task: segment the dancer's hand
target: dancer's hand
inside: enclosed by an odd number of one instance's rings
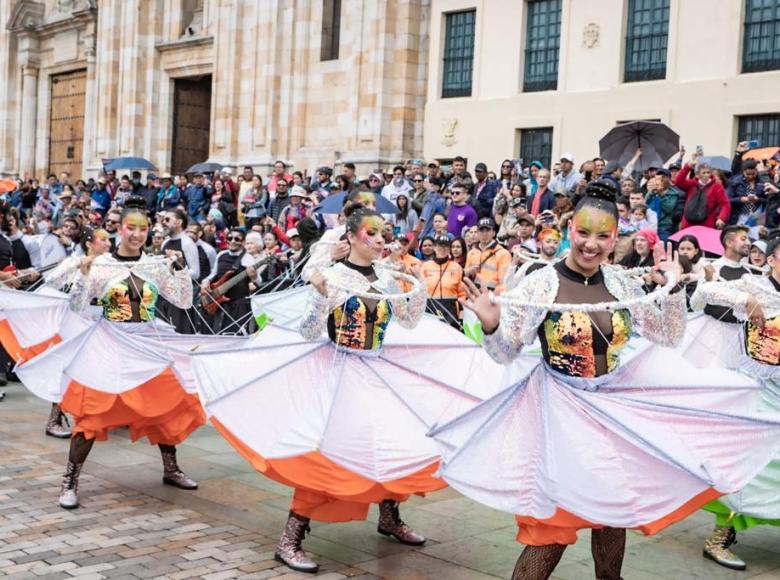
[[[653,252],[654,254],[655,270],[662,272],[666,275],[673,274],[676,281],[679,282],[682,277],[682,268],[679,262],[679,256],[677,252],[673,251],[673,247],[671,243],[667,243],[665,250],[662,244],[656,244]]]
[[[319,272],[317,272],[312,275],[310,279],[310,283],[322,296],[327,297],[328,293],[327,285],[327,281],[324,275]]]
[[[91,256],[86,257],[82,258],[80,262],[79,269],[82,275],[87,276],[91,270],[92,264],[95,258]]]
[[[492,302],[487,289],[483,288],[480,290],[469,278],[464,278],[463,282],[466,293],[466,298],[460,298],[459,302],[466,308],[473,311],[480,321],[484,332],[489,335],[494,332],[498,326],[500,321],[501,309],[500,305]]]
[[[747,298],[746,309],[751,323],[760,328],[763,328],[765,324],[765,317],[761,303],[752,295]]]
[[[336,262],[341,260],[345,258],[349,255],[350,251],[350,247],[349,242],[342,240],[333,245],[330,253],[331,261]]]

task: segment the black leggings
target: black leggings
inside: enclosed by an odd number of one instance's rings
[[[626,530],[621,528],[603,528],[592,530],[591,539],[591,545],[594,561],[596,578],[604,580],[620,580],[626,539]],[[550,577],[561,558],[567,546],[559,544],[553,544],[542,546],[527,546],[519,557],[512,576],[512,580],[545,580]]]

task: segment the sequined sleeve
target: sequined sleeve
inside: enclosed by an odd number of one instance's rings
[[[343,303],[346,297],[343,292],[339,292],[329,288],[328,296],[324,296],[313,287],[310,286],[309,295],[304,312],[299,325],[299,331],[302,337],[306,340],[315,340],[321,337],[326,328],[328,318],[331,312],[339,303]]]
[[[661,300],[660,305],[657,301],[652,303],[645,302],[630,308],[632,321],[636,326],[638,333],[645,338],[660,345],[673,347],[679,344],[684,336],[687,317],[686,295],[684,291],[669,294]],[[626,276],[629,294],[626,298],[637,298],[645,296],[641,281],[635,278]]]
[[[189,271],[186,269],[170,271],[167,263],[163,263],[164,270],[160,271],[154,282],[158,287],[160,295],[177,307],[183,309],[188,309],[192,307],[193,297],[193,286]]]
[[[98,276],[92,271],[85,276],[79,269],[75,274],[69,295],[71,309],[78,312],[83,310],[89,306],[92,299],[99,297],[104,281],[102,277]]]
[[[558,276],[552,268],[543,268],[525,276],[515,288],[502,294],[507,298],[516,299],[517,304],[502,302],[499,327],[492,333],[484,335],[483,345],[488,354],[499,364],[509,364],[520,354],[524,345],[531,344],[535,339],[537,330],[547,313],[546,309],[534,308],[532,304],[545,304],[552,303],[558,291]]]
[[[747,302],[750,296],[743,279],[729,281],[719,281],[699,282],[690,302],[693,311],[702,311],[708,304],[722,306],[731,308],[735,317],[741,320],[747,319]]]
[[[73,283],[74,279],[78,273],[82,256],[72,256],[62,261],[55,269],[45,275],[45,284],[51,287],[59,290]]]
[[[409,297],[403,298],[397,298],[390,301],[394,320],[403,327],[411,329],[417,326],[425,310],[427,298],[426,287],[421,283],[418,284]],[[393,280],[394,292],[400,292],[400,285]]]

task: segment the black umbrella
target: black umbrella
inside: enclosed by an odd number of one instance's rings
[[[156,166],[146,159],[138,157],[120,157],[112,159],[105,164],[104,169],[108,171],[135,170],[157,171]]]
[[[599,142],[600,156],[609,161],[617,161],[623,165],[627,164],[634,156],[638,148],[642,148],[642,154],[634,168],[641,171],[649,167],[660,167],[673,155],[679,151],[679,135],[663,123],[651,121],[633,121],[616,126],[605,135]]]
[[[186,173],[191,174],[197,173],[212,174],[223,169],[224,166],[222,164],[213,162],[201,162],[203,163],[198,163],[189,168]]]

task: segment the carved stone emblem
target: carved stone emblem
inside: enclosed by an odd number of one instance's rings
[[[599,46],[600,30],[600,26],[596,23],[589,23],[584,27],[583,32],[583,47],[590,49]]]
[[[441,141],[442,144],[449,147],[454,145],[458,142],[455,134],[458,124],[458,119],[454,117],[442,119],[443,137]]]

